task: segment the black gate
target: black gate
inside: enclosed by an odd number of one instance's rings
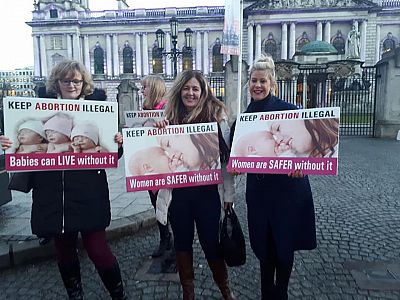
[[[313,64],[307,65],[290,62],[277,62],[276,65],[278,84],[276,94],[281,98],[296,105],[301,108],[306,108],[329,107],[337,106],[341,108],[340,129],[340,135],[374,136],[374,127],[376,88],[376,67],[363,67],[361,62],[353,60],[345,60],[343,61],[336,61],[324,64]]]

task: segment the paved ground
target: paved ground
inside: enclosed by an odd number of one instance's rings
[[[363,138],[345,138],[341,139],[340,150],[339,177],[312,177],[311,182],[313,190],[317,221],[318,249],[311,251],[297,252],[289,289],[290,299],[400,299],[400,142],[392,140],[383,140]],[[179,284],[174,281],[162,281],[142,280],[137,277],[137,272],[149,259],[149,255],[158,241],[156,227],[151,227],[112,241],[111,246],[120,263],[126,288],[130,299],[178,299],[182,296]],[[0,271],[0,283],[1,299],[67,299],[53,258]],[[248,246],[247,262],[244,266],[229,269],[233,290],[239,299],[259,299],[259,267],[251,250]],[[198,241],[195,242],[195,276],[196,294],[198,299],[221,299],[202,254]],[[109,299],[91,263],[82,252],[83,284],[87,299]],[[237,202],[236,209],[247,236],[246,209],[244,201],[244,179],[242,175],[237,180]],[[127,197],[121,188],[119,197]]]

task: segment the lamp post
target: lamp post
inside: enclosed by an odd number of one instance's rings
[[[162,55],[167,57],[167,58],[172,60],[173,68],[173,75],[174,79],[177,75],[178,63],[178,58],[184,54],[191,54],[192,50],[192,38],[193,32],[190,28],[186,28],[184,32],[185,42],[185,46],[181,52],[178,48],[177,50],[178,36],[178,22],[177,18],[173,17],[169,20],[170,24],[170,28],[172,48],[171,51],[164,51],[165,45],[165,32],[161,29],[156,30],[156,37],[159,51]]]

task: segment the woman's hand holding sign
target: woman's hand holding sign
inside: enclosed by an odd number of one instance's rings
[[[0,136],[0,141],[2,149],[2,150],[6,150],[11,147],[13,143],[12,142],[9,138],[3,135]]]

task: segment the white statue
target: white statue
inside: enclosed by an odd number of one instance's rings
[[[347,43],[346,41],[347,51],[347,58],[352,59],[356,59],[360,58],[360,34],[356,29],[355,25],[353,25],[351,30],[348,34]]]

